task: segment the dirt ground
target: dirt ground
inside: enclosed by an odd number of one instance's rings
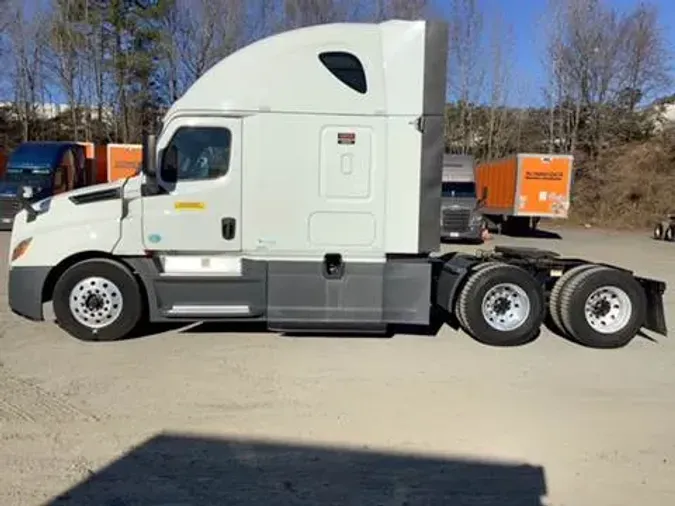
[[[0,381],[0,505],[46,504],[133,505],[279,504],[428,505],[591,505],[675,504],[675,343],[670,339],[637,339],[624,349],[603,351],[583,348],[545,331],[536,342],[517,348],[490,348],[446,327],[436,337],[398,336],[391,339],[291,338],[262,333],[239,334],[200,328],[166,332],[126,342],[98,344],[79,343],[49,323],[32,324],[8,313],[5,276],[1,281]],[[666,299],[668,322],[675,325],[675,244],[653,242],[648,235],[602,232],[595,230],[565,230],[562,239],[494,239],[489,245],[505,242],[540,246],[567,254],[621,264],[671,283]],[[3,235],[0,256],[5,263],[8,236]]]

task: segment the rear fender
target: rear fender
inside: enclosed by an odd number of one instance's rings
[[[640,284],[644,290],[647,302],[647,313],[643,327],[647,329],[664,336],[667,336],[667,324],[665,316],[665,312],[663,299],[663,295],[666,289],[666,283],[661,281],[636,276],[635,278]]]
[[[451,259],[440,259],[440,268],[436,278],[436,285],[434,291],[435,296],[434,303],[452,315],[454,314],[454,306],[459,292],[466,282],[474,267],[484,261],[474,256],[453,255]]]

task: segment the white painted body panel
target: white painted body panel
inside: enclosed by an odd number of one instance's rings
[[[416,120],[425,113],[425,21],[390,21],[379,24],[341,23],[302,28],[263,39],[236,52],[211,68],[175,103],[165,116],[165,129],[157,144],[165,146],[175,117],[192,117],[200,124],[207,124],[210,116],[243,116],[242,139],[242,190],[241,249],[244,254],[314,257],[330,251],[360,257],[380,257],[387,253],[418,253],[420,245],[420,199],[430,198],[420,185],[422,134],[417,130]],[[353,52],[361,60],[367,75],[368,93],[360,94],[341,83],[318,62],[318,54],[326,50]],[[338,131],[356,134],[357,140],[353,148],[334,149],[330,135]],[[334,170],[340,156],[357,157],[355,170],[341,174]],[[194,184],[195,193],[213,183],[208,181]],[[198,250],[184,241],[184,250]],[[368,147],[362,150],[366,135]],[[192,226],[199,228],[196,218]]]
[[[16,214],[11,237],[9,255],[19,242],[28,238],[32,239],[29,249],[25,254],[13,262],[12,266],[55,266],[64,259],[74,254],[89,251],[112,252],[120,236],[121,199],[109,200],[78,206],[72,203],[67,197],[108,188],[112,189],[121,185],[119,181],[66,192],[34,204],[34,208],[38,209],[48,203],[48,211],[40,213],[36,220],[30,223],[26,221],[27,216],[25,210]]]
[[[200,117],[176,115],[166,123],[157,146],[158,151],[162,152],[181,127],[217,127],[229,130],[231,135],[229,170],[224,176],[216,179],[185,181],[180,181],[168,188],[168,194],[142,198],[143,232],[143,245],[146,250],[198,252],[218,252],[227,251],[240,252],[242,248],[241,234],[237,233],[234,239],[228,240],[223,239],[221,220],[226,217],[235,218],[237,229],[245,229],[242,223],[242,167],[241,163],[242,123],[241,118],[205,116]],[[181,208],[180,203],[196,204],[200,207]]]
[[[312,255],[321,256],[327,251],[368,256],[382,254],[386,251],[385,210],[387,167],[384,162],[386,154],[385,119],[378,117],[353,117],[271,114],[265,114],[244,118],[244,146],[264,146],[264,149],[245,149],[243,163],[245,170],[243,192],[242,248],[246,253],[286,256]],[[339,131],[352,132],[356,135],[355,145],[341,148],[335,138]],[[343,174],[339,159],[343,155],[352,157],[351,174]]]
[[[181,182],[168,189],[169,195],[140,197],[141,175],[129,179],[125,188],[126,212],[120,198],[76,206],[67,199],[76,191],[53,198],[50,210],[32,223],[25,223],[25,213],[18,216],[12,237],[13,246],[28,235],[34,239],[30,249],[15,265],[55,265],[71,255],[87,251],[101,251],[118,255],[141,255],[150,248],[162,256],[167,252],[209,257],[314,259],[338,252],[346,259],[381,260],[388,253],[413,253],[437,249],[441,240],[425,219],[421,212],[435,211],[433,226],[437,228],[440,199],[440,155],[437,180],[434,155],[425,159],[430,139],[420,131],[419,119],[426,114],[442,116],[441,89],[432,59],[442,58],[443,30],[427,33],[426,21],[395,21],[377,24],[339,23],[298,29],[263,39],[239,50],[211,68],[167,111],[158,140],[157,166],[161,166],[162,151],[180,125],[229,126],[233,128],[233,170],[218,180]],[[368,90],[364,95],[341,83],[318,59],[322,51],[348,51],[357,56],[365,68]],[[237,218],[237,240],[222,241],[221,219],[230,216]],[[208,211],[176,213],[173,206],[177,200],[203,201]],[[78,190],[81,194],[122,184],[123,180]],[[354,137],[354,143],[337,142],[344,134]],[[160,235],[162,241],[148,241],[152,233]]]

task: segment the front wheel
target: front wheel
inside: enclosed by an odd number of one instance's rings
[[[463,329],[476,340],[485,344],[500,346],[509,346],[527,343],[537,336],[545,314],[544,294],[542,288],[528,272],[517,266],[499,263],[490,263],[471,275],[466,284],[461,291],[456,304],[458,319],[463,325]]]
[[[58,324],[72,336],[83,341],[112,341],[121,339],[128,335],[140,321],[143,311],[143,303],[139,284],[128,268],[112,260],[106,259],[93,259],[80,262],[67,269],[56,283],[53,296],[54,311]]]

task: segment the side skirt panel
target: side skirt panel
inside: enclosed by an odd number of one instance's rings
[[[267,304],[266,295],[266,262],[242,260],[241,275],[207,275],[199,273],[169,274],[163,273],[160,262],[153,258],[126,258],[127,262],[136,272],[141,279],[148,296],[149,320],[155,322],[178,321],[222,320],[259,320],[265,317]]]
[[[139,276],[147,293],[150,320],[154,322],[179,321],[219,321],[266,320],[269,330],[282,331],[337,331],[380,332],[390,324],[428,325],[431,317],[432,266],[428,260],[415,258],[391,259],[384,263],[364,262],[342,262],[334,274],[327,273],[325,261],[269,261],[241,259],[241,272],[236,275],[210,275],[193,273],[163,274],[160,260],[150,258],[126,258],[125,260]]]

